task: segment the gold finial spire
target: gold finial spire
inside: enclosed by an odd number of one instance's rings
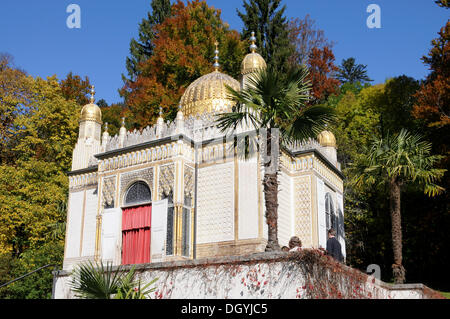
[[[251,40],[250,51],[253,53],[255,53],[257,48],[256,44],[256,40],[257,40],[255,36],[255,32],[251,32],[250,42]]]
[[[219,55],[218,57],[219,52],[218,47],[219,44],[216,40],[215,43],[214,42],[216,48],[215,51],[215,56],[214,58],[215,62],[213,66],[214,66],[216,72],[217,70],[218,72],[218,70],[220,66],[219,61],[218,63],[219,59]]]
[[[159,116],[162,117],[163,111],[162,107],[160,105],[159,112]]]
[[[90,103],[93,104],[94,104],[95,100],[95,87],[93,84],[91,87],[91,94]]]
[[[107,132],[108,132],[108,122],[106,122],[105,125],[104,131]]]
[[[125,117],[122,117],[122,127],[125,127]]]

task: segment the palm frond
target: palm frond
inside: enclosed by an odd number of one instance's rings
[[[434,165],[443,157],[431,154],[432,144],[424,140],[420,134],[413,134],[404,129],[397,134],[393,135],[388,134],[384,139],[380,138],[375,138],[365,160],[354,166],[357,177],[353,181],[354,185],[368,184],[374,180],[368,176],[376,177],[374,176],[382,177],[382,172],[390,179],[398,179],[404,182],[412,182],[423,186],[426,194],[430,196],[434,196],[443,192],[443,188],[435,184],[444,174],[446,170],[442,169],[434,168]]]
[[[311,86],[310,82],[306,80],[308,73],[307,68],[294,69],[283,75],[272,68],[262,69],[248,78],[248,85],[245,89],[238,91],[228,87],[228,97],[233,100],[236,104],[231,113],[219,114],[216,121],[218,127],[223,131],[235,130],[242,124],[253,126],[256,130],[263,129],[279,129],[281,138],[283,142],[303,141],[317,136],[334,118],[334,113],[332,109],[324,106],[305,107]]]

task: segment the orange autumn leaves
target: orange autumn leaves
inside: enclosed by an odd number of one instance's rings
[[[230,29],[220,18],[220,10],[207,6],[206,2],[197,0],[189,2],[186,6],[181,0],[172,5],[172,15],[166,19],[162,24],[156,25],[156,35],[154,53],[150,58],[139,65],[140,74],[135,81],[127,81],[120,91],[130,109],[130,117],[134,122],[130,124],[138,129],[154,123],[159,113],[159,107],[163,108],[164,117],[171,120],[175,117],[179,101],[187,86],[199,77],[213,71],[214,43],[217,39],[219,43],[221,71],[232,76],[238,76],[240,68],[240,64],[246,52],[246,43],[240,40],[238,32]]]
[[[312,89],[311,95],[312,95],[312,103],[320,103],[326,101],[330,95],[337,94],[339,93],[339,89],[340,81],[335,78],[335,74],[339,69],[334,63],[335,59],[334,54],[327,45],[323,49],[313,48],[309,56],[308,67],[309,65],[310,73],[309,80],[311,81]]]
[[[416,94],[417,102],[413,110],[413,115],[417,118],[425,120],[429,127],[441,127],[450,124],[450,112],[449,108],[450,102],[450,45],[449,41],[450,37],[450,22],[447,22],[445,26],[439,32],[440,37],[432,41],[433,46],[429,53],[429,55],[423,58],[424,63],[430,65],[431,72],[419,91]]]

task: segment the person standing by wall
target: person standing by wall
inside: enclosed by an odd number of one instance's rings
[[[328,238],[327,242],[326,247],[327,254],[331,256],[336,260],[342,263],[344,259],[342,254],[340,242],[335,238],[336,233],[334,229],[332,227],[328,232]]]

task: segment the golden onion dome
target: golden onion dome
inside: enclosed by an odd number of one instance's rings
[[[102,124],[102,113],[100,107],[95,104],[94,103],[95,99],[94,96],[95,92],[94,90],[94,86],[92,86],[90,103],[84,106],[81,111],[80,121],[94,121],[100,124]]]
[[[196,116],[204,113],[223,112],[230,112],[235,103],[229,98],[226,86],[228,86],[236,90],[240,90],[240,83],[230,76],[222,73],[218,71],[219,66],[218,59],[218,55],[217,42],[216,45],[215,58],[214,71],[199,78],[189,85],[182,97],[180,103],[182,106],[182,111],[185,116]]]
[[[247,54],[242,62],[241,67],[241,74],[244,75],[257,71],[259,69],[265,68],[268,66],[262,56],[255,52],[256,53],[253,53]]]
[[[254,72],[260,69],[268,67],[264,59],[261,55],[256,52],[257,47],[255,43],[256,41],[255,33],[253,31],[250,40],[252,43],[250,47],[251,53],[247,54],[243,60],[241,66],[241,74],[244,75]]]
[[[325,130],[318,135],[317,140],[321,146],[326,147],[332,147],[336,148],[336,139],[333,133],[329,131]]]

